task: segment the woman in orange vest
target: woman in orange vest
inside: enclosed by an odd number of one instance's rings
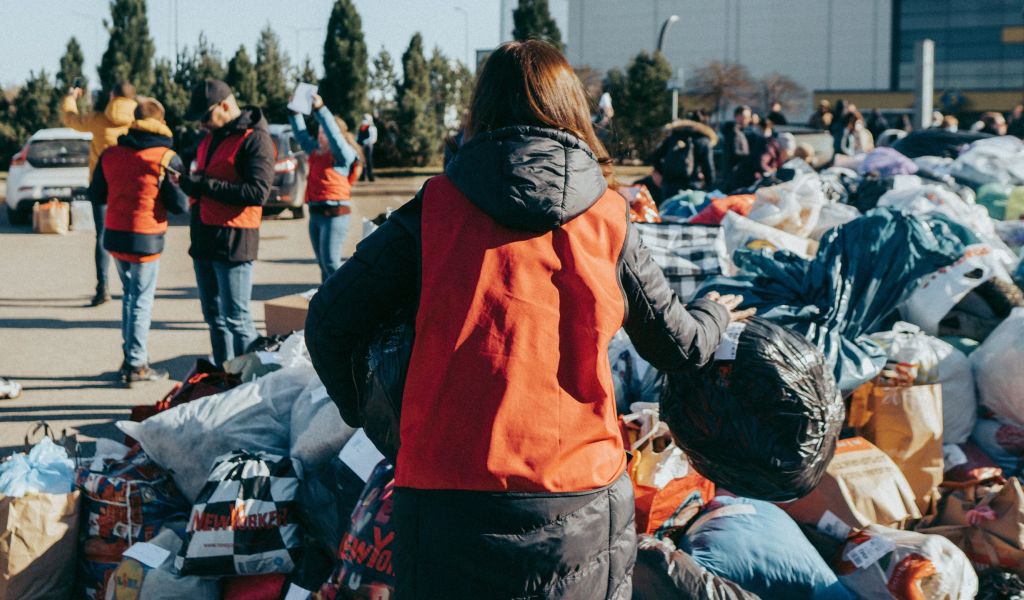
[[[156,99],[139,98],[134,121],[127,133],[119,138],[117,145],[105,150],[98,161],[89,190],[93,203],[107,205],[103,243],[104,248],[113,256],[123,287],[122,310],[122,332],[124,359],[120,371],[121,380],[129,386],[132,382],[165,379],[168,373],[149,366],[146,344],[150,325],[160,258],[168,225],[167,213],[182,214],[188,209],[187,199],[178,186],[178,176],[183,168],[182,161],[172,149],[172,134],[164,122],[164,108]]]
[[[342,263],[341,254],[350,219],[351,207],[351,188],[359,176],[362,159],[358,148],[343,119],[333,116],[319,95],[313,95],[313,106],[319,127],[317,139],[313,139],[306,130],[305,123],[298,113],[292,112],[289,117],[293,133],[303,149],[309,156],[309,171],[304,199],[309,206],[309,235],[320,270],[322,282],[337,270]]]
[[[617,424],[608,343],[623,326],[641,356],[663,371],[687,368],[709,362],[730,320],[749,313],[733,313],[741,298],[713,296],[682,305],[629,222],[627,202],[612,188],[610,162],[592,127],[586,91],[563,55],[548,43],[535,40],[505,43],[491,54],[476,80],[463,142],[445,168],[368,238],[311,301],[305,338],[316,370],[349,425],[361,426],[353,360],[361,343],[399,311],[415,312],[415,338],[402,399],[399,448],[395,468],[393,564],[399,598],[630,598],[635,546],[633,490],[626,471],[627,458]]]

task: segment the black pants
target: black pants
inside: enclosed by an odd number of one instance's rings
[[[360,181],[366,181],[364,180],[374,181],[375,179],[373,172],[373,144],[363,144],[363,150],[365,157],[365,162],[364,169],[360,177]]]
[[[107,208],[107,204],[92,204],[94,222],[96,233],[96,239],[94,257],[97,282],[97,292],[108,290],[108,275],[111,258],[110,254],[103,248],[103,237]]]

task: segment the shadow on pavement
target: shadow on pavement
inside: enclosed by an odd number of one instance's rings
[[[113,329],[120,331],[122,321],[86,321],[45,318],[25,317],[27,318],[6,318],[0,319],[0,329],[8,328],[13,329]],[[207,328],[199,314],[196,321],[153,321],[150,329],[159,330],[182,331],[192,331],[203,330]]]

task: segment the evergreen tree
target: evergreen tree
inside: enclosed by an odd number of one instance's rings
[[[75,37],[71,37],[67,44],[65,53],[60,60],[60,67],[56,76],[57,85],[61,91],[65,91],[69,89],[76,78],[80,78],[84,88],[85,80],[82,69],[84,61],[84,55],[80,45]]]
[[[167,124],[172,130],[183,123],[190,99],[190,89],[180,84],[175,77],[175,72],[170,61],[165,58],[157,60],[154,72],[154,82],[151,93],[164,105]]]
[[[256,69],[258,88],[263,94],[264,100],[262,107],[265,115],[269,122],[276,123],[286,122],[288,112],[286,107],[291,95],[288,83],[289,60],[287,55],[280,49],[280,41],[269,24],[261,31],[256,50]]]
[[[155,46],[149,34],[145,0],[110,0],[111,21],[104,20],[104,24],[110,36],[109,42],[98,69],[101,87],[100,103],[105,104],[108,94],[115,84],[121,81],[130,81],[140,93],[149,93],[153,82],[153,62],[155,51]]]
[[[433,111],[436,125],[443,130],[445,125],[445,119],[449,106],[453,106],[453,91],[455,87],[453,80],[453,71],[449,59],[444,54],[439,47],[435,46],[428,64],[429,72],[429,86]]]
[[[365,108],[368,85],[368,55],[361,27],[361,19],[352,0],[336,0],[328,24],[323,53],[324,67],[324,77],[321,81],[319,93],[330,110],[352,123],[357,123]]]
[[[670,65],[661,53],[650,54],[643,50],[630,62],[625,73],[617,69],[610,71],[606,80],[605,88],[611,95],[615,104],[615,130],[621,144],[618,152],[645,158],[661,140],[656,131],[669,121],[671,103],[667,85],[672,75]]]
[[[307,55],[304,59],[301,67],[295,70],[292,84],[297,86],[298,83],[316,83],[318,80],[318,75],[310,57]]]
[[[247,54],[246,48],[242,44],[228,63],[227,75],[225,81],[233,90],[240,104],[245,105],[263,105],[263,100],[262,94],[260,94],[255,66]]]
[[[370,73],[369,84],[370,91],[369,100],[373,114],[379,115],[393,108],[397,94],[398,78],[390,53],[382,46],[380,51],[373,60],[373,67]]]
[[[226,72],[220,52],[208,40],[204,33],[200,32],[198,43],[193,53],[192,68],[193,66],[193,77],[196,82],[205,79],[219,79],[223,80],[226,76]]]
[[[513,10],[513,20],[514,24],[513,35],[514,40],[524,41],[531,39],[537,39],[549,42],[561,51],[565,49],[561,39],[561,34],[556,22],[550,14],[548,0],[519,0],[517,8]]]
[[[13,104],[14,117],[18,132],[25,138],[40,129],[58,126],[59,122],[59,114],[54,110],[53,103],[55,88],[45,69],[37,73],[31,72],[29,78],[16,97]]]
[[[0,89],[0,169],[7,170],[12,156],[18,152],[25,141],[15,123],[13,103],[16,93],[10,90]]]
[[[423,52],[423,39],[418,31],[412,38],[408,47],[402,56],[403,78],[398,90],[396,121],[399,131],[404,160],[411,165],[422,166],[431,162],[435,156],[441,141],[439,137],[433,108],[431,104],[430,77],[426,59]]]

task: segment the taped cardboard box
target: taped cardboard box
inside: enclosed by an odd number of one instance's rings
[[[921,518],[913,492],[905,477],[891,458],[865,439],[856,437],[838,441],[835,455],[818,486],[807,496],[794,502],[778,505],[799,523],[809,525],[837,539],[845,539],[851,528],[863,528],[871,524],[877,524],[900,528],[909,520]]]
[[[287,335],[295,331],[304,330],[309,303],[317,290],[313,289],[306,292],[275,298],[264,302],[264,315],[267,335]]]

